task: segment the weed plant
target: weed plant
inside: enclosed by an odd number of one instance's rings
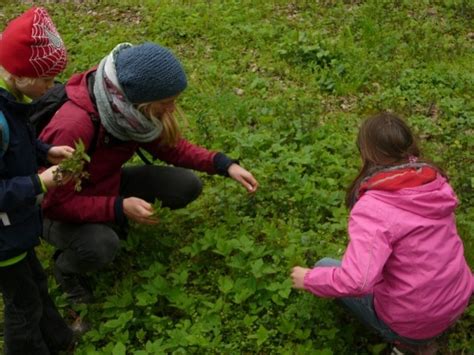
[[[190,84],[180,101],[190,123],[184,134],[190,141],[227,153],[253,172],[262,186],[255,196],[248,196],[233,180],[200,174],[205,186],[201,197],[183,210],[171,211],[161,216],[158,227],[133,227],[113,265],[92,276],[98,303],[77,310],[94,325],[78,346],[77,354],[252,354],[385,354],[389,347],[345,313],[335,302],[292,290],[289,275],[292,265],[311,265],[324,256],[341,257],[347,242],[347,212],[343,202],[345,189],[360,164],[354,140],[360,120],[381,109],[401,113],[415,129],[428,156],[446,169],[459,198],[457,221],[470,266],[474,269],[474,99],[473,2],[463,0],[409,1],[211,1],[150,1],[45,3],[69,49],[69,65],[62,79],[97,64],[117,43],[153,41],[171,48],[183,62]],[[473,305],[441,340],[441,354],[466,354],[474,352],[474,310]],[[1,24],[25,10],[27,4],[4,0],[0,13]],[[43,262],[50,270],[51,247],[40,248]],[[50,281],[57,303],[65,307],[65,301]]]

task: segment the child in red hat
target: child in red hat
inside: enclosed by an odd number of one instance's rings
[[[4,350],[6,354],[49,354],[68,349],[73,342],[73,332],[63,320],[48,293],[47,278],[35,254],[34,247],[39,244],[39,240],[42,230],[42,221],[40,203],[43,194],[56,185],[53,174],[58,165],[53,166],[38,174],[37,159],[54,164],[58,164],[63,158],[71,156],[73,149],[67,146],[51,146],[36,140],[34,132],[28,118],[34,107],[31,103],[32,99],[40,97],[53,83],[55,76],[65,69],[66,61],[66,52],[63,42],[45,9],[34,7],[9,23],[0,36],[0,136],[3,148],[0,152],[0,290],[3,296],[4,306]]]

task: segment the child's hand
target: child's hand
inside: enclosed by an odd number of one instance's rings
[[[142,199],[135,197],[128,197],[123,200],[123,210],[125,215],[130,219],[138,223],[152,225],[160,223],[158,217],[154,214],[154,210],[152,205],[146,201]]]
[[[63,159],[71,157],[75,150],[71,147],[65,145],[63,146],[54,146],[50,149],[49,150],[47,156],[48,161],[53,164],[57,164],[61,162]]]
[[[310,271],[310,269],[308,268],[304,268],[297,266],[292,269],[292,273],[291,275],[293,283],[293,287],[297,289],[304,289],[304,280],[306,273]]]
[[[60,184],[64,184],[70,181],[72,177],[68,176],[61,176],[61,179],[55,179],[55,173],[58,168],[58,165],[53,165],[39,174],[39,176],[44,185],[48,190],[52,187],[58,186]]]
[[[239,165],[234,163],[228,169],[228,173],[230,177],[238,182],[250,193],[254,193],[257,189],[259,185],[257,181],[250,172],[243,168]]]

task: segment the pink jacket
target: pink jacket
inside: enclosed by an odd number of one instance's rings
[[[426,339],[438,335],[448,328],[464,311],[474,290],[474,277],[464,257],[463,244],[456,231],[454,212],[457,203],[457,199],[452,189],[443,177],[439,176],[434,181],[421,186],[393,191],[370,190],[363,195],[351,211],[349,223],[349,232],[350,242],[342,260],[342,267],[316,267],[306,274],[304,284],[306,289],[321,297],[337,297],[358,296],[373,294],[376,313],[392,330],[402,336],[413,339]]]

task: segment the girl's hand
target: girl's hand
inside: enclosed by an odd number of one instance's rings
[[[243,168],[239,165],[234,163],[228,169],[228,173],[230,177],[240,183],[250,193],[254,193],[257,189],[259,185],[257,181],[250,172]]]
[[[312,270],[308,268],[304,268],[297,266],[292,269],[292,273],[291,275],[293,283],[293,287],[297,289],[304,289],[304,280],[306,273]]]
[[[63,159],[71,157],[75,150],[71,147],[65,145],[63,146],[54,146],[49,149],[47,156],[48,161],[53,164],[59,164]]]
[[[153,215],[154,211],[152,205],[144,200],[139,198],[133,197],[128,197],[123,200],[123,210],[125,215],[130,219],[138,223],[152,225],[160,223],[158,217]]]

